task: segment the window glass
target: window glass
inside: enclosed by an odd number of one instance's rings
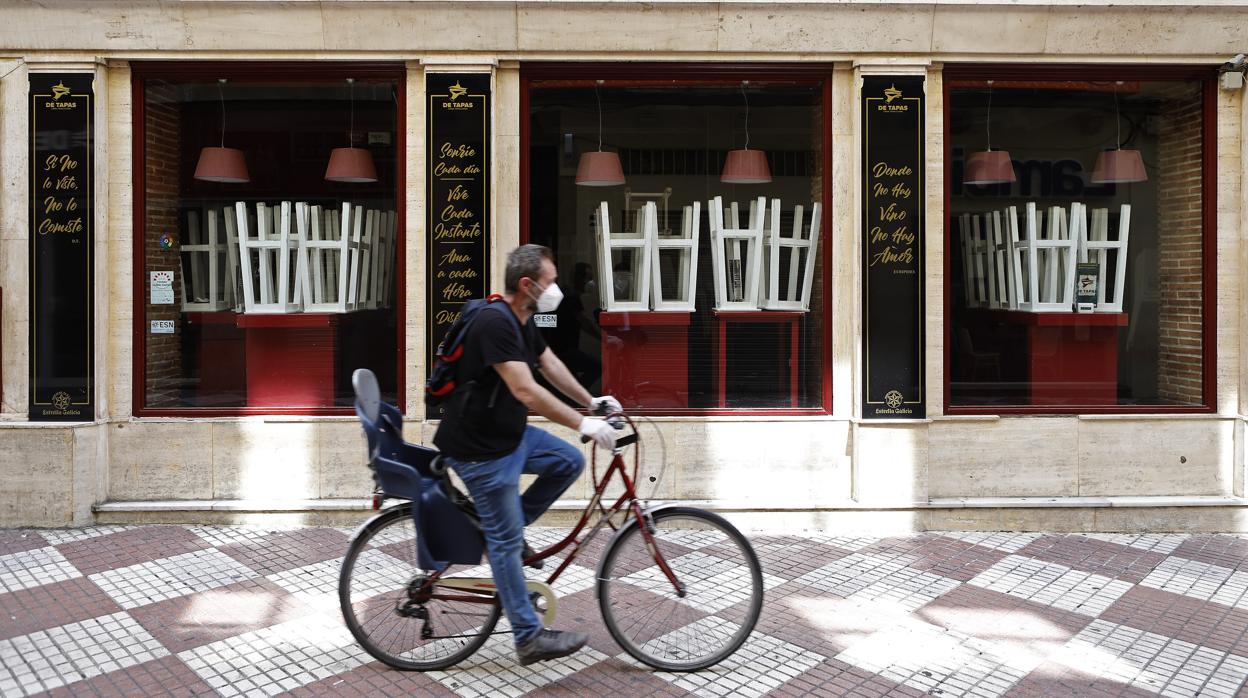
[[[956,406],[1198,406],[1203,404],[1204,295],[1203,86],[1201,82],[1123,80],[1056,82],[952,81],[949,95],[950,191],[951,405]],[[982,155],[990,140],[993,150],[1007,151],[1012,166],[994,172],[991,157]],[[1011,172],[1016,181],[999,182]]]
[[[826,339],[824,269],[825,251],[823,89],[819,82],[696,84],[636,80],[535,85],[530,92],[528,239],[554,249],[565,300],[545,324],[548,343],[592,393],[613,393],[630,409],[673,411],[730,408],[769,409],[819,408],[824,405],[822,359]],[[578,185],[578,172],[600,150],[618,155],[624,182],[609,186]],[[725,182],[724,177],[749,180],[758,162],[765,163],[771,181]]]
[[[350,372],[360,366],[376,372],[385,399],[395,401],[398,327],[396,265],[401,214],[396,202],[397,134],[396,79],[263,80],[238,70],[226,83],[216,76],[181,79],[143,78],[142,167],[144,245],[137,269],[142,276],[143,408],[326,408],[351,405]],[[333,175],[362,181],[327,181],[331,153],[338,156]],[[352,145],[356,151],[334,152]]]

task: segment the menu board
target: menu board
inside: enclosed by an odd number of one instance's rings
[[[93,110],[92,73],[30,74],[30,162],[29,181],[30,269],[29,316],[30,368],[29,419],[47,421],[90,421],[94,419],[93,371],[94,365],[93,264],[93,196],[92,173]]]
[[[490,73],[428,73],[426,80],[428,105],[427,124],[427,274],[428,319],[427,366],[431,366],[436,348],[466,302],[487,296],[489,255]]]
[[[864,386],[863,413],[864,418],[912,419],[925,417],[924,353],[924,79],[920,76],[866,76],[862,87],[863,249]]]

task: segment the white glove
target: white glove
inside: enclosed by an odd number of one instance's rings
[[[583,435],[592,439],[597,445],[606,450],[614,450],[616,438],[616,430],[604,420],[590,417],[584,417],[579,427],[579,432]]]
[[[605,405],[605,414],[610,414],[622,412],[622,405],[614,396],[606,395],[607,396],[593,397],[590,402],[589,408],[592,412],[599,413],[600,408]]]

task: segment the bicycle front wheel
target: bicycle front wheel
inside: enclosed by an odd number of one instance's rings
[[[732,654],[745,642],[759,618],[764,594],[762,573],[758,558],[746,538],[721,516],[695,508],[673,507],[653,512],[651,537],[660,555],[652,554],[641,526],[634,521],[620,531],[609,544],[598,569],[598,600],[608,631],[626,652],[641,662],[661,670],[692,671],[712,666]],[[671,578],[659,563],[660,558],[671,573]]]
[[[419,569],[416,552],[417,536],[410,503],[391,508],[373,519],[352,541],[342,565],[339,581],[340,606],[348,629],[369,654],[388,665],[403,670],[429,671],[447,668],[470,656],[488,639],[500,616],[500,607],[493,595],[483,596],[425,581],[434,571]],[[453,579],[456,575],[444,575],[443,579]]]

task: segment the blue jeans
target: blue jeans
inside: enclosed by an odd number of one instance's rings
[[[527,426],[518,448],[507,456],[485,461],[462,461],[448,457],[443,458],[463,481],[474,502],[481,522],[492,572],[501,604],[512,626],[513,635],[517,646],[540,633],[542,626],[529,598],[521,560],[524,526],[533,522],[578,478],[584,467],[585,458],[577,448],[533,426]],[[521,473],[539,475],[522,495],[518,494]]]

